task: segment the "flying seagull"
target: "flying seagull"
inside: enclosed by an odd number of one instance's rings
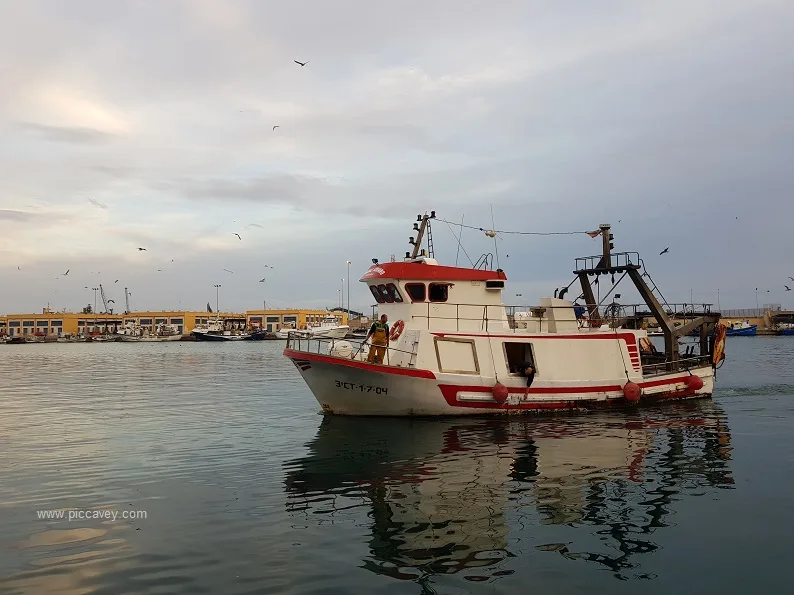
[[[661,253],[660,251],[660,255],[662,255],[668,252],[669,251],[669,247],[665,248]]]
[[[790,289],[787,285],[784,285],[786,291],[791,291],[791,287]]]
[[[274,131],[276,130],[274,129],[281,127],[278,125],[274,125],[272,129]]]
[[[120,280],[117,279],[113,282],[116,283]]]
[[[294,62],[302,67],[304,67],[309,61],[307,60],[306,62],[302,62],[295,60],[293,60]]]
[[[265,280],[267,279],[263,278],[258,281],[261,283],[267,281]]]
[[[67,269],[67,270],[63,275],[63,276],[67,276],[69,274],[70,270],[71,269]]]
[[[234,273],[235,272],[228,269],[226,269],[224,268],[223,270],[230,273]]]
[[[234,233],[232,234],[237,236],[240,241],[241,239],[241,238],[239,234],[238,233]]]
[[[790,277],[790,275],[788,278],[793,281],[794,281],[794,277]]]
[[[148,250],[146,248],[138,247],[138,249],[137,247],[138,251],[144,251]]]

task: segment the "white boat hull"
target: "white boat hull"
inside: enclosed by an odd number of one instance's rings
[[[306,339],[342,339],[346,337],[349,331],[349,326],[338,326],[340,327],[318,328],[305,330],[285,329],[281,329],[275,333],[278,339],[287,339],[290,335],[300,337]]]
[[[182,339],[182,335],[174,335],[158,337],[156,336],[148,336],[140,337],[124,335],[120,335],[121,341],[124,342],[163,342],[178,341]]]
[[[367,416],[432,416],[534,413],[548,411],[587,409],[605,407],[625,407],[628,403],[623,393],[624,379],[573,384],[533,382],[528,397],[524,400],[525,382],[522,378],[508,378],[503,381],[509,392],[507,403],[498,404],[491,392],[494,379],[488,385],[481,382],[488,380],[411,368],[371,364],[356,360],[287,349],[284,354],[293,361],[325,413],[344,415]],[[711,397],[714,384],[713,369],[709,366],[690,370],[704,381],[702,388],[693,391],[685,382],[689,372],[683,371],[636,382],[642,390],[641,403],[662,400]]]

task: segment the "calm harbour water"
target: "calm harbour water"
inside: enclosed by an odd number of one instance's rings
[[[579,416],[435,420],[325,418],[292,364],[282,356],[283,342],[132,344],[69,344],[0,346],[0,593],[555,593],[760,593],[792,589],[788,559],[794,552],[794,337],[731,337],[714,400]],[[40,520],[36,510],[146,511],[146,520]]]

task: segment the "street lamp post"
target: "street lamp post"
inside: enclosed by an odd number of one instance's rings
[[[352,263],[352,261],[348,260],[346,261],[347,267],[347,307],[348,323],[349,325],[350,313],[350,266]]]
[[[99,288],[95,287],[91,288],[94,292],[94,305],[93,314],[94,322],[93,327],[95,333],[97,330],[97,311],[96,313],[97,305],[97,291],[99,291]]]
[[[344,278],[343,278],[341,279],[340,280],[340,309],[344,309]]]
[[[216,289],[216,319],[219,313],[219,289],[221,286],[221,284],[215,284],[214,286]]]

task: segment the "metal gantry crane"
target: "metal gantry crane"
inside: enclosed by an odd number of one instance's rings
[[[101,298],[103,302],[104,309],[103,313],[107,313],[112,314],[114,310],[108,305],[116,302],[111,299],[107,299],[103,288],[100,282],[99,286]]]

